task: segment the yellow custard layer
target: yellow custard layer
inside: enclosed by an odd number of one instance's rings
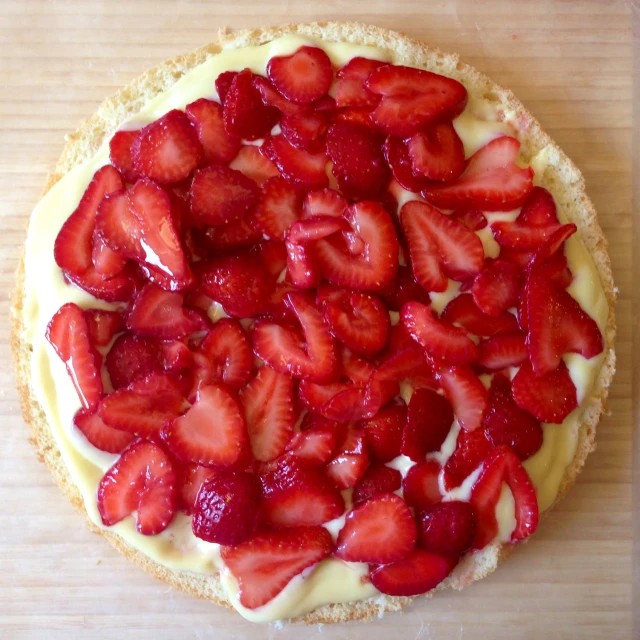
[[[36,207],[30,221],[25,254],[26,296],[23,310],[24,338],[33,347],[31,384],[35,396],[43,408],[55,439],[71,475],[83,496],[88,515],[96,525],[102,527],[96,504],[96,491],[100,478],[118,457],[95,449],[73,425],[73,416],[81,405],[63,364],[45,339],[46,324],[61,305],[71,300],[85,307],[110,307],[75,287],[67,285],[53,258],[54,241],[62,224],[73,211],[96,170],[110,161],[106,142],[95,156],[71,171],[51,189]],[[324,604],[360,600],[380,595],[373,586],[360,579],[368,573],[366,564],[325,560],[295,579],[272,601],[257,610],[248,611],[238,603],[236,581],[221,564],[218,545],[206,543],[192,535],[189,517],[180,514],[162,535],[148,537],[137,534],[132,516],[109,529],[157,562],[173,569],[209,574],[221,572],[221,582],[232,604],[246,618],[258,622],[297,616]],[[223,71],[248,68],[264,76],[268,60],[273,56],[290,54],[304,44],[322,45],[337,68],[357,56],[392,61],[390,52],[376,48],[337,43],[323,43],[291,35],[261,46],[226,50],[212,57],[179,80],[174,86],[148,103],[146,107],[124,124],[124,128],[137,128],[156,119],[171,109],[180,108],[201,97],[217,98],[213,81]],[[581,412],[580,407],[560,425],[544,425],[544,442],[540,452],[524,463],[535,484],[541,511],[547,509],[555,499],[561,479],[576,450],[578,428]],[[595,266],[581,242],[574,236],[565,244],[569,266],[575,277],[569,291],[604,331],[609,310]],[[494,118],[488,105],[472,97],[467,108],[454,123],[468,156],[493,138],[505,134],[514,135],[513,127]],[[579,401],[589,396],[602,356],[588,360],[574,354],[565,358],[578,391]],[[500,526],[499,541],[507,541],[515,524],[512,494],[505,485],[497,510]],[[456,424],[438,456],[444,462],[455,446]],[[447,499],[467,498],[475,478],[471,477]],[[488,256],[496,253],[495,243],[487,231],[479,232]],[[457,294],[457,285],[451,282],[450,290],[433,303],[439,309]],[[405,474],[412,463],[402,457],[390,463]],[[545,165],[544,149],[532,163],[539,170]]]

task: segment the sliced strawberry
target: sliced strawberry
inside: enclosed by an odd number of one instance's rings
[[[203,150],[201,162],[205,165],[228,163],[236,157],[241,145],[241,139],[234,135],[227,133],[224,124],[222,106],[214,101],[202,98],[191,103],[185,107],[185,112],[195,129]]]
[[[378,135],[380,131],[370,117],[374,109],[370,108],[349,108],[338,110],[333,117],[334,122],[337,123],[351,125],[365,128]]]
[[[388,462],[400,455],[402,439],[402,433],[406,422],[407,408],[403,402],[390,404],[378,411],[376,415],[360,424],[364,431],[365,442],[371,455],[382,462]]]
[[[121,453],[134,439],[133,435],[108,426],[103,421],[95,410],[80,409],[75,415],[73,419],[73,423],[83,434],[92,445],[98,449],[110,453]]]
[[[206,253],[200,257],[204,258],[222,252],[229,252],[252,247],[259,243],[262,238],[262,234],[248,220],[251,216],[252,211],[242,217],[220,226],[205,228],[204,233],[201,237],[206,247]]]
[[[121,255],[109,248],[101,237],[94,230],[93,241],[91,258],[96,271],[104,278],[107,279],[117,276],[123,271],[127,263],[127,259]]]
[[[429,389],[417,389],[412,394],[408,405],[407,416],[407,421],[403,431],[401,453],[416,462],[423,462],[427,453],[439,451],[451,428],[454,418],[452,407],[446,398]]]
[[[483,211],[509,211],[522,205],[532,188],[533,171],[530,167],[523,169],[515,163],[521,143],[513,137],[503,136],[493,140],[477,151],[467,162],[465,170],[456,181],[443,185],[431,184],[421,193],[424,197],[438,207],[453,208],[463,205],[479,208]]]
[[[414,279],[410,268],[405,266],[400,266],[398,272],[398,277],[396,281],[390,285],[391,292],[383,296],[384,302],[389,310],[398,311],[409,301],[414,301],[426,305],[430,305],[430,299],[429,295]]]
[[[476,276],[471,291],[475,303],[482,312],[493,317],[498,317],[506,310],[516,305],[521,296],[524,275],[516,265],[497,259],[487,263],[481,273]]]
[[[382,593],[394,596],[413,596],[422,594],[432,590],[449,575],[457,563],[457,558],[443,557],[417,548],[401,560],[388,565],[378,566],[370,570],[370,578],[373,585]]]
[[[564,245],[567,239],[577,232],[577,226],[574,224],[567,224],[561,226],[558,230],[548,237],[544,244],[538,249],[530,261],[528,266],[530,270],[543,265],[547,261],[555,256]]]
[[[454,500],[427,507],[420,515],[418,522],[418,543],[421,548],[438,555],[448,557],[459,557],[468,551],[473,544],[476,533],[476,516],[473,506],[466,502]]]
[[[302,289],[310,289],[318,285],[322,277],[317,262],[315,255],[314,247],[306,244],[295,243],[287,240],[285,244],[287,251],[287,279],[295,288]]]
[[[454,451],[445,464],[443,475],[444,487],[448,491],[462,484],[464,480],[480,466],[489,454],[493,447],[481,428],[474,431],[466,431],[462,429],[459,433]]]
[[[451,122],[443,122],[432,125],[428,128],[413,135],[407,142],[409,155],[411,159],[413,173],[419,177],[423,177],[430,180],[450,182],[457,179],[463,172],[465,165],[464,147]]]
[[[294,146],[312,152],[317,151],[323,147],[324,141],[328,126],[327,117],[321,112],[315,112],[301,117],[285,116],[281,120],[280,124],[283,136]]]
[[[299,190],[281,177],[273,177],[263,183],[259,200],[257,205],[251,216],[252,224],[264,235],[273,239],[283,240],[287,231],[293,223],[299,219],[302,205],[302,196]]]
[[[563,225],[557,224],[543,227],[539,226],[536,227],[523,224],[519,218],[512,222],[508,221],[499,221],[492,224],[491,227],[496,241],[504,248],[522,251],[526,250],[531,251],[537,250],[542,246],[557,232],[563,229]]]
[[[531,191],[524,203],[518,218],[524,223],[531,226],[542,227],[558,224],[556,206],[552,195],[545,189],[536,185]]]
[[[494,539],[498,532],[498,523],[496,517],[496,506],[501,495],[503,482],[508,485],[514,497],[516,525],[509,542],[515,543],[531,535],[537,528],[539,517],[539,511],[535,488],[530,478],[515,454],[509,447],[503,446],[494,450],[484,463],[482,472],[473,488],[470,501],[477,515],[477,527],[474,545],[475,549],[482,549]]]
[[[297,221],[292,224],[287,234],[287,239],[288,243],[301,244],[307,244],[312,242],[329,236],[340,231],[347,232],[350,228],[345,219],[324,215],[322,216],[316,216]]]
[[[339,446],[333,458],[326,466],[326,473],[330,480],[340,489],[347,489],[355,486],[365,473],[369,463],[368,453],[364,441],[364,435],[362,429],[354,428],[349,428],[343,441]]]
[[[191,368],[193,365],[194,354],[184,342],[180,340],[164,341],[158,345],[160,349],[160,359],[165,370],[173,372],[180,372]]]
[[[252,145],[244,145],[234,160],[228,165],[232,169],[238,170],[251,179],[259,186],[263,184],[268,178],[279,176],[280,174],[275,164],[260,152],[260,148]]]
[[[265,267],[273,277],[278,278],[283,270],[286,268],[287,256],[286,248],[283,242],[274,240],[262,241],[257,248],[261,261]]]
[[[54,315],[47,326],[46,337],[59,357],[64,363],[84,409],[95,409],[103,395],[103,386],[100,372],[98,355],[91,342],[88,324],[83,310],[74,303],[65,303]]]
[[[374,496],[386,493],[393,493],[401,488],[402,478],[400,472],[396,469],[388,467],[383,464],[375,464],[370,466],[365,474],[360,480],[354,489],[353,496],[353,504],[356,506]]]
[[[412,135],[434,121],[452,119],[461,113],[466,105],[468,96],[465,87],[458,81],[433,73],[411,67],[392,65],[384,65],[371,73],[364,85],[373,93],[383,96],[373,113],[372,118],[376,124],[390,134],[406,137]]]
[[[518,266],[522,269],[526,269],[528,265],[536,252],[532,250],[522,249],[514,249],[507,247],[501,247],[500,249],[499,258]]]
[[[321,413],[331,419],[343,422],[349,422],[359,420],[363,418],[369,417],[374,413],[366,406],[366,386],[363,384],[352,384],[331,397],[325,404]]]
[[[323,49],[317,47],[303,46],[290,56],[275,56],[270,59],[267,68],[267,75],[277,90],[288,99],[298,103],[311,103],[325,95],[329,89],[333,79],[333,72],[330,59]]]
[[[483,213],[478,209],[467,207],[459,207],[451,213],[452,218],[461,222],[464,226],[473,231],[481,230],[487,226],[488,222]]]
[[[337,75],[338,81],[335,94],[336,104],[339,107],[360,107],[375,106],[379,100],[379,96],[368,90],[365,85],[365,82],[374,70],[383,65],[384,62],[369,59],[361,57],[357,57],[352,59],[338,71]]]
[[[459,222],[441,213],[428,203],[417,201],[410,201],[403,206],[400,213],[401,224],[407,239],[414,276],[420,285],[428,291],[444,291],[447,287],[447,278],[462,280],[475,276],[482,268],[484,260],[484,249],[478,236]]]
[[[439,372],[438,376],[446,397],[453,407],[455,416],[463,430],[471,431],[479,427],[486,404],[486,390],[477,376],[467,366],[453,366]]]
[[[421,192],[427,185],[427,180],[418,176],[414,175],[412,162],[409,153],[406,142],[399,138],[394,136],[388,136],[384,144],[383,149],[386,161],[395,179],[403,189],[416,193]]]
[[[303,117],[309,115],[311,111],[311,105],[297,103],[287,99],[279,92],[267,78],[260,76],[254,76],[253,83],[260,93],[263,103],[269,107],[275,107],[283,116],[296,117]]]
[[[328,129],[326,143],[327,153],[333,164],[332,171],[340,189],[348,198],[357,199],[374,199],[387,184],[390,176],[382,150],[380,139],[370,130],[364,127],[343,123],[336,123]]]
[[[120,173],[126,182],[133,183],[140,177],[134,167],[132,155],[132,146],[139,133],[139,130],[120,130],[115,133],[109,141],[110,157],[111,162]]]
[[[147,376],[149,373],[162,369],[162,364],[157,344],[153,341],[133,335],[129,333],[125,333],[116,340],[107,355],[105,361],[107,370],[114,389],[127,386],[136,379]]]
[[[215,86],[221,105],[225,103],[227,95],[235,78],[238,74],[238,72],[232,71],[225,71],[218,75],[215,81]]]
[[[324,427],[320,425],[297,433],[291,439],[286,448],[289,453],[311,466],[319,466],[324,464],[330,460],[336,445],[336,430],[330,427]]]
[[[104,475],[98,486],[98,509],[104,526],[112,526],[136,511],[136,530],[143,535],[155,535],[166,529],[173,519],[177,508],[177,495],[176,476],[171,459],[160,446],[150,442],[138,441],[130,446]]]
[[[439,478],[442,468],[436,460],[426,460],[411,467],[408,471],[402,483],[403,497],[410,506],[416,509],[425,509],[440,502],[442,498],[439,486]]]
[[[95,346],[106,346],[110,344],[115,335],[124,329],[124,319],[122,314],[116,311],[93,308],[85,310],[85,318],[87,322],[91,343]]]
[[[373,497],[355,508],[347,514],[345,524],[338,535],[336,552],[336,556],[347,561],[387,564],[400,560],[409,554],[414,548],[417,536],[417,527],[410,510],[402,498],[392,493],[383,493]]]
[[[186,413],[165,426],[161,435],[172,452],[181,460],[207,466],[230,466],[238,462],[245,449],[247,440],[246,429],[241,408],[233,395],[221,387],[213,385],[207,385],[199,389],[195,402]]]
[[[304,199],[302,217],[307,218],[318,216],[331,216],[339,218],[343,215],[348,206],[348,201],[337,191],[329,188],[320,190],[309,191]]]
[[[453,299],[444,310],[440,318],[444,322],[460,325],[469,333],[482,337],[491,337],[499,334],[518,332],[518,323],[514,315],[506,311],[499,316],[494,318],[482,312],[476,305],[471,294],[462,294]]]
[[[540,421],[559,424],[578,406],[576,388],[563,361],[556,370],[537,376],[534,372],[530,363],[525,361],[512,381],[513,398],[518,406],[531,414]]]
[[[541,264],[534,267],[531,272],[555,282],[561,288],[565,289],[572,283],[573,276],[568,267],[567,259],[564,253],[559,251],[550,258],[546,260]]]
[[[330,554],[333,549],[333,541],[328,531],[321,527],[298,527],[291,529],[259,533],[248,541],[237,546],[223,548],[221,553],[223,561],[238,583],[239,589],[239,601],[245,608],[254,609],[263,606],[279,594],[292,579]]]
[[[521,366],[528,358],[528,353],[525,334],[521,332],[500,335],[484,341],[479,344],[479,354],[476,364],[482,369],[488,371],[499,371],[511,367]]]
[[[316,189],[327,187],[329,183],[329,179],[326,173],[327,155],[322,151],[312,153],[292,146],[283,135],[277,135],[267,139],[260,149],[261,153],[276,165],[281,175],[293,184],[301,186],[307,189]]]
[[[180,474],[179,503],[180,509],[189,515],[193,512],[194,507],[198,493],[203,483],[221,471],[200,465],[185,465]]]

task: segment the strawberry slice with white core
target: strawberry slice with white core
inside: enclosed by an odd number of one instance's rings
[[[411,159],[413,173],[418,177],[430,180],[449,182],[456,179],[462,174],[465,164],[464,147],[451,122],[441,122],[413,135],[407,142],[408,152]]]
[[[304,200],[302,214],[303,219],[318,216],[331,216],[339,218],[343,215],[348,206],[347,200],[336,190],[327,188],[321,190],[309,191]]]
[[[409,508],[402,498],[392,493],[385,493],[374,496],[348,513],[344,525],[339,534],[337,541],[336,556],[347,561],[386,564],[398,561],[406,556],[414,549],[417,536],[417,527]]]
[[[252,180],[260,187],[269,178],[280,176],[278,169],[274,163],[261,153],[259,147],[252,145],[243,145],[235,159],[229,165],[230,168],[239,171]]]
[[[116,311],[93,308],[84,310],[91,342],[95,346],[105,346],[109,345],[115,335],[124,329],[125,322],[122,314]]]
[[[411,467],[402,482],[403,497],[410,506],[416,509],[425,509],[440,502],[442,498],[439,486],[439,478],[442,468],[436,460],[426,460]]]
[[[310,289],[318,285],[322,277],[315,258],[313,247],[302,244],[295,243],[287,240],[285,244],[287,252],[287,279],[296,289]]]
[[[493,337],[478,344],[479,354],[476,364],[483,369],[489,371],[498,371],[512,367],[519,366],[528,360],[528,351],[526,343],[526,335],[521,332],[514,332]]]
[[[67,303],[60,308],[48,323],[46,331],[46,338],[64,363],[84,409],[95,409],[103,395],[103,387],[99,365],[99,357],[91,342],[87,321],[83,310],[74,303]]]
[[[283,177],[293,184],[309,189],[320,189],[329,186],[329,179],[326,172],[327,157],[323,150],[312,153],[295,147],[282,135],[277,135],[267,139],[260,149],[261,153],[275,164]]]
[[[482,272],[475,277],[471,291],[475,303],[481,311],[495,318],[508,309],[515,306],[520,299],[524,280],[524,275],[517,265],[498,259],[486,263]]]
[[[109,248],[100,236],[94,230],[92,251],[91,258],[94,265],[95,269],[103,278],[108,279],[116,276],[122,272],[127,263],[127,259],[121,255]]]
[[[171,459],[161,447],[153,443],[145,441],[137,441],[130,446],[104,475],[98,486],[98,508],[104,526],[112,526],[136,511],[136,530],[143,535],[155,535],[165,530],[172,521],[177,509],[177,480]]]
[[[268,79],[262,76],[253,76],[253,85],[259,92],[265,106],[276,108],[283,116],[296,117],[305,117],[311,113],[312,106],[293,102],[284,97],[273,85]]]
[[[107,426],[95,410],[80,409],[75,415],[73,421],[74,425],[78,428],[92,445],[98,449],[110,453],[120,453],[135,439],[132,434]]]
[[[329,555],[333,550],[333,541],[328,531],[322,527],[298,527],[279,531],[270,531],[259,533],[248,541],[234,547],[223,547],[221,552],[222,560],[238,583],[240,603],[246,608],[253,609],[263,606],[280,593],[293,578]]]
[[[325,215],[306,218],[293,223],[290,228],[287,234],[287,242],[297,244],[306,244],[329,236],[337,232],[350,230],[350,227],[344,219]]]
[[[228,391],[221,387],[213,385],[205,385],[198,392],[195,402],[186,413],[165,426],[162,436],[172,453],[183,461],[208,466],[230,466],[238,462],[245,449],[247,441],[246,429],[241,407],[235,397]]]
[[[439,371],[438,377],[446,397],[452,405],[455,415],[460,425],[464,430],[471,431],[479,427],[486,407],[486,390],[481,381],[468,366],[453,366]]]
[[[479,150],[468,160],[465,170],[457,180],[443,185],[431,184],[421,192],[424,197],[438,207],[453,208],[464,205],[478,208],[483,211],[510,211],[521,206],[532,188],[533,171],[531,167],[521,168],[515,163],[521,143],[515,138],[504,136],[493,140]]]
[[[267,68],[267,75],[269,79],[280,93],[293,102],[307,104],[322,98],[328,91],[333,79],[333,72],[330,59],[324,51],[317,47],[303,46],[290,56],[275,56],[270,59]]]
[[[227,132],[224,126],[223,107],[219,104],[211,100],[202,98],[191,103],[185,107],[185,112],[195,129],[203,150],[201,163],[205,166],[222,163],[228,163],[236,157],[241,145],[241,139]]]
[[[281,177],[273,177],[262,184],[260,197],[257,204],[251,215],[251,222],[260,232],[269,238],[283,240],[287,231],[300,217],[302,202],[302,196],[299,190]]]
[[[336,444],[336,435],[334,430],[330,427],[317,426],[307,430],[295,433],[287,445],[286,450],[292,455],[300,459],[310,466],[321,466],[330,460],[334,451]]]
[[[362,107],[375,106],[380,99],[379,96],[368,90],[365,85],[365,82],[374,70],[386,63],[381,61],[360,57],[356,57],[351,60],[337,72],[338,82],[336,86],[335,97],[337,107]]]
[[[516,332],[519,328],[518,321],[514,315],[506,311],[496,317],[489,316],[481,311],[474,302],[472,295],[465,293],[454,298],[445,308],[440,317],[441,321],[462,326],[467,332],[480,337],[491,337],[497,335]]]
[[[369,458],[365,443],[363,430],[358,428],[350,428],[347,432],[342,443],[338,447],[333,459],[325,466],[327,477],[341,490],[354,487],[364,474],[369,464]]]

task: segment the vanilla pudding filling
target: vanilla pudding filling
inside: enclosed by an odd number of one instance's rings
[[[107,140],[92,158],[73,169],[50,189],[31,215],[25,251],[25,298],[22,313],[24,341],[32,346],[31,387],[45,413],[57,445],[75,484],[80,489],[88,516],[98,527],[103,528],[95,496],[101,476],[119,457],[94,448],[73,425],[73,417],[81,404],[63,362],[58,358],[44,336],[48,322],[63,303],[74,302],[82,307],[107,308],[115,307],[67,283],[54,260],[54,242],[63,223],[74,210],[95,172],[110,161]],[[266,621],[294,617],[326,604],[356,601],[382,596],[367,579],[368,564],[326,559],[291,580],[282,592],[264,606],[250,611],[239,603],[237,582],[220,560],[219,546],[196,538],[191,531],[191,517],[178,513],[169,527],[160,534],[148,537],[136,532],[133,515],[108,529],[155,561],[171,569],[202,574],[218,573],[231,605],[243,616],[251,621]],[[263,45],[222,51],[186,74],[169,89],[149,102],[141,111],[127,120],[121,128],[138,129],[174,109],[181,109],[201,97],[217,100],[214,82],[219,73],[247,68],[264,76],[269,58],[293,53],[302,45],[320,46],[327,52],[335,68],[358,56],[393,62],[393,52],[373,47],[315,41],[311,38],[289,35]],[[574,353],[563,356],[577,390],[578,407],[560,425],[543,424],[544,441],[539,451],[523,463],[533,482],[541,513],[554,503],[565,471],[576,453],[584,400],[589,397],[605,353],[588,360]],[[568,290],[604,333],[610,311],[593,259],[575,234],[564,244],[567,261],[574,278]],[[452,123],[464,145],[466,158],[499,135],[517,136],[517,131],[507,122],[499,121],[492,105],[470,93],[467,109]],[[494,544],[508,541],[516,523],[513,495],[505,484],[496,509],[499,531]],[[480,467],[450,493],[443,490],[444,500],[469,500],[472,487],[480,472]],[[447,291],[431,295],[433,309],[439,312],[459,293],[460,284],[450,281]],[[440,451],[429,455],[444,464],[454,450],[459,427],[456,420]],[[488,226],[478,232],[487,256],[495,257],[499,250]],[[550,158],[547,147],[530,161],[538,180]],[[402,455],[387,464],[405,475],[414,462]],[[403,190],[396,182],[393,190],[400,204],[421,197]],[[486,214],[489,223],[499,219],[514,220],[519,211]],[[334,539],[345,518],[326,524]],[[407,402],[412,391],[408,385],[403,385],[401,395]],[[563,210],[557,209],[560,222],[567,223]]]

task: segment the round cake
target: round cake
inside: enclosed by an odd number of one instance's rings
[[[71,135],[31,217],[14,293],[12,343],[22,407],[36,452],[70,500],[119,551],[164,582],[259,622],[285,619],[322,623],[371,618],[442,588],[460,589],[491,573],[506,555],[536,531],[540,517],[568,492],[591,452],[615,367],[615,292],[606,243],[580,172],[512,94],[457,58],[397,33],[358,23],[313,23],[221,33],[216,42],[150,70],[108,100]]]

